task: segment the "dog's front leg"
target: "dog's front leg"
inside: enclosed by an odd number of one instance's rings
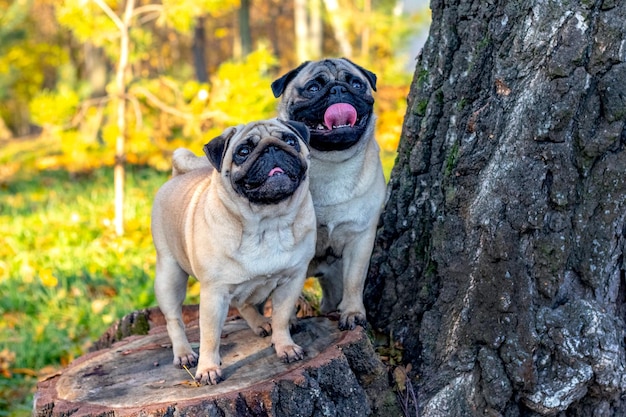
[[[188,274],[182,270],[174,258],[160,254],[157,258],[156,275],[154,287],[159,306],[166,320],[168,334],[171,340],[174,358],[172,363],[177,367],[194,367],[197,363],[198,356],[193,350],[186,335],[182,314],[182,306],[185,299],[188,279]]]
[[[343,294],[341,303],[339,304],[340,316],[339,327],[343,330],[353,330],[357,325],[366,326],[367,322],[363,299],[364,285],[372,251],[376,232],[376,228],[370,228],[369,230],[345,245],[343,253]]]
[[[276,288],[272,295],[272,342],[279,358],[286,363],[304,359],[304,350],[298,345],[293,340],[290,333],[290,322],[294,314],[296,304],[303,288],[306,277],[306,271],[299,271],[294,277]]]
[[[214,285],[212,286],[205,282],[201,285],[200,298],[199,322],[200,326],[200,347],[198,364],[195,379],[202,384],[214,385],[222,380],[222,376],[221,361],[219,351],[221,335],[222,330],[228,311],[230,300],[229,292],[226,288]]]

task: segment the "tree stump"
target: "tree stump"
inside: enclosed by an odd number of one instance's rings
[[[388,387],[386,369],[375,353],[363,329],[341,332],[335,322],[325,317],[311,317],[300,319],[292,338],[307,351],[305,360],[286,364],[279,360],[268,338],[257,337],[243,321],[235,316],[229,317],[223,330],[220,350],[223,363],[224,381],[215,386],[197,386],[190,374],[173,366],[171,346],[162,315],[157,308],[129,314],[105,333],[95,345],[100,349],[79,358],[62,371],[38,383],[33,415],[40,417],[49,416],[313,416],[321,415],[344,416],[386,415],[396,409],[395,397]],[[188,337],[195,349],[199,346],[198,308],[186,308],[185,313]],[[148,334],[126,336],[137,329]]]

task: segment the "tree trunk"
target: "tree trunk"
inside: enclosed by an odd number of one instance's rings
[[[222,364],[225,380],[214,386],[197,386],[191,375],[171,364],[172,352],[163,317],[158,307],[129,314],[107,332],[96,345],[99,349],[78,359],[61,372],[39,383],[32,415],[39,417],[112,415],[119,416],[274,416],[279,417],[332,415],[338,417],[366,416],[371,413],[382,416],[399,415],[393,392],[387,388],[387,370],[377,358],[365,333],[361,328],[347,332],[339,331],[335,322],[321,317],[301,318],[293,339],[306,349],[307,355],[304,360],[287,364],[281,362],[276,356],[269,339],[256,336],[242,320],[231,316],[223,328],[221,347]],[[184,308],[183,315],[191,343],[197,346],[199,341],[198,308],[193,306]]]
[[[114,221],[116,234],[121,237],[124,233],[125,167],[125,152],[126,122],[125,118],[126,110],[126,74],[128,66],[130,43],[130,33],[129,33],[134,7],[134,0],[126,0],[125,10],[122,18],[120,30],[120,54],[116,76],[117,100],[117,132],[114,174],[115,206],[115,217]]]
[[[340,54],[345,57],[350,58],[352,57],[352,48],[346,27],[347,21],[345,11],[341,9],[338,0],[324,0],[324,4],[328,13],[329,21],[333,29],[335,39],[338,45]]]
[[[123,14],[121,18],[116,14],[104,0],[93,0],[113,22],[119,31],[120,39],[120,49],[115,81],[116,87],[116,119],[117,129],[114,174],[114,209],[115,213],[114,224],[115,231],[118,236],[124,235],[125,165],[126,156],[125,152],[126,126],[126,95],[127,91],[126,78],[129,69],[130,41],[130,30],[135,10],[135,0],[126,0]]]
[[[323,45],[323,29],[322,6],[322,0],[309,0],[310,36],[309,34],[310,39],[309,44],[310,52],[309,50],[310,55],[309,59],[316,60],[320,59],[322,57]]]
[[[97,47],[90,42],[86,42],[83,47],[84,55],[86,77],[91,88],[91,98],[97,98],[106,96],[107,72],[107,60],[104,51],[101,47]]]
[[[303,62],[310,59],[309,53],[310,49],[309,43],[311,42],[310,35],[307,6],[308,2],[307,0],[294,0],[294,18],[295,40],[296,56],[297,62]]]
[[[193,43],[192,45],[193,59],[196,78],[200,83],[208,83],[208,75],[206,57],[206,40],[205,17],[197,17],[194,29]]]
[[[404,360],[413,364],[421,417],[446,416],[626,416],[626,364],[625,353],[626,285],[625,281],[626,145],[626,3],[610,0],[561,3],[535,0],[500,2],[449,1],[433,0],[431,33],[417,64],[395,168],[391,174],[389,199],[384,211],[366,287],[366,304],[372,325],[403,345]]]
[[[252,52],[252,40],[250,22],[250,0],[241,0],[238,16],[239,16],[239,33],[241,44],[241,58],[243,59]]]

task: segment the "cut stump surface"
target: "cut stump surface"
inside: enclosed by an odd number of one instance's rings
[[[269,337],[263,338],[256,336],[242,319],[228,320],[223,330],[220,349],[224,381],[214,386],[197,386],[190,374],[173,366],[171,344],[164,325],[153,326],[147,335],[127,337],[109,347],[88,354],[78,359],[60,373],[40,382],[35,399],[34,416],[165,416],[177,412],[182,416],[208,415],[227,416],[266,415],[270,416],[313,415],[313,410],[322,407],[334,409],[333,415],[366,415],[370,413],[366,392],[351,369],[351,360],[361,372],[380,374],[381,368],[358,357],[373,353],[363,329],[343,332],[337,328],[337,323],[321,316],[299,319],[299,328],[293,335],[294,341],[306,350],[305,360],[285,364],[277,357]],[[196,351],[199,345],[199,331],[197,317],[187,325],[188,338]]]

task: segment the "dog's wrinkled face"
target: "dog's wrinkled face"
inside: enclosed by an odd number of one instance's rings
[[[309,133],[307,128],[299,122],[284,122],[277,119],[273,119],[231,128],[205,145],[204,150],[210,161],[223,177],[228,179],[233,190],[254,204],[277,204],[291,196],[298,188],[307,175],[308,163],[308,147]]]
[[[374,100],[371,93],[376,87],[376,75],[346,59],[327,59],[319,61],[305,63],[284,75],[272,83],[272,89],[275,97],[284,96],[280,106],[281,117],[302,122],[309,128],[311,147],[320,151],[338,151],[348,149],[358,142],[366,130],[372,118]]]

